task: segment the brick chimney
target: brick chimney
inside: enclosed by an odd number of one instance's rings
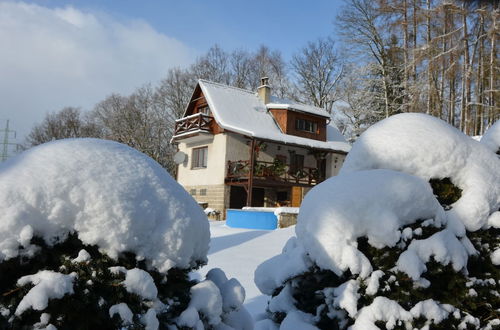
[[[261,80],[261,85],[257,88],[258,95],[264,103],[264,104],[268,104],[270,102],[271,90],[270,86],[269,85],[269,78],[267,77],[262,77]]]

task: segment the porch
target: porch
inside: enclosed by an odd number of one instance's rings
[[[325,180],[326,175],[324,170],[317,168],[303,166],[299,167],[284,163],[277,159],[273,162],[261,161],[254,161],[253,172],[251,176],[251,164],[250,160],[227,161],[226,179],[225,180],[227,184],[243,184],[252,178],[254,183],[257,183],[261,186],[294,186],[311,187]]]
[[[176,120],[175,124],[174,137],[181,136],[191,133],[205,132],[213,134],[213,127],[215,122],[213,117],[203,113],[198,113]]]

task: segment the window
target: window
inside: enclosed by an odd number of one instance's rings
[[[206,115],[210,115],[210,109],[208,105],[205,105],[198,108],[198,110],[199,113],[202,113]]]
[[[200,196],[206,196],[207,194],[207,189],[200,189]]]
[[[192,168],[206,168],[207,166],[208,147],[200,147],[202,148],[197,148],[193,149],[192,156]]]
[[[290,172],[294,174],[300,171],[304,168],[304,155],[297,154],[292,152],[291,157]]]
[[[284,155],[277,154],[275,158],[284,164],[288,163],[287,162],[287,157]]]
[[[313,133],[316,133],[317,131],[317,123],[309,120],[301,119],[296,119],[296,129]]]
[[[196,196],[196,189],[191,189],[190,191],[190,195],[195,196]]]

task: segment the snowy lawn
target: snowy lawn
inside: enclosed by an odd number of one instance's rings
[[[211,241],[208,256],[208,265],[199,270],[194,276],[200,279],[212,268],[219,268],[223,269],[228,278],[237,278],[246,290],[246,297],[244,305],[253,317],[264,312],[267,304],[268,297],[262,294],[258,289],[254,283],[254,272],[258,265],[271,257],[281,253],[283,247],[288,239],[295,235],[295,228],[291,227],[283,229],[271,230],[255,230],[235,228],[231,228],[225,225],[224,221],[210,221]]]

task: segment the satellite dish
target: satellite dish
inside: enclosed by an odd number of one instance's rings
[[[180,164],[181,164],[185,161],[187,156],[184,152],[180,151],[178,151],[174,156],[174,162],[179,165]]]

